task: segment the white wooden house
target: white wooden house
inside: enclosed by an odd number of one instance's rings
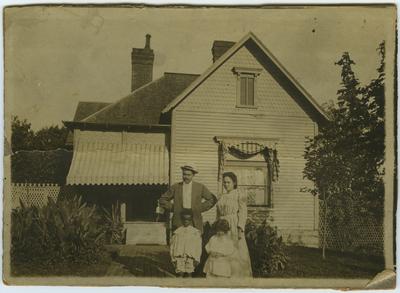
[[[185,162],[193,162],[200,171],[194,179],[203,183],[214,193],[222,192],[221,175],[224,171],[233,171],[238,175],[240,188],[247,190],[249,201],[249,218],[259,222],[269,216],[286,240],[309,246],[318,246],[318,199],[300,190],[311,183],[303,179],[302,173],[305,163],[303,156],[306,138],[314,136],[327,117],[315,101],[283,67],[254,34],[249,33],[237,42],[215,41],[212,50],[212,65],[201,75],[169,73],[153,81],[152,76],[154,54],[150,47],[150,36],[146,37],[145,48],[132,50],[132,93],[112,104],[80,103],[73,121],[63,123],[73,131],[74,156],[67,179],[67,184],[78,186],[95,200],[99,198],[111,202],[117,199],[123,203],[124,215],[128,227],[142,225],[150,236],[156,233],[149,222],[153,222],[156,200],[169,185],[181,180],[181,165]],[[216,217],[213,209],[203,215],[205,220],[212,222]]]

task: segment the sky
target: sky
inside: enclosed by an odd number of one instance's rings
[[[153,80],[159,77],[165,72],[202,73],[212,64],[211,48],[214,40],[238,41],[251,30],[283,65],[320,104],[336,98],[336,93],[340,86],[340,67],[334,65],[347,50],[356,64],[353,68],[362,85],[375,77],[379,59],[376,50],[382,40],[393,43],[395,9],[363,7],[295,7],[254,9],[194,8],[74,7],[32,7],[8,8],[5,12],[5,114],[16,115],[31,122],[34,130],[51,125],[61,125],[61,121],[72,120],[79,101],[113,102],[129,94],[131,83],[131,51],[133,47],[143,48],[147,32],[152,35],[151,46],[155,54]]]

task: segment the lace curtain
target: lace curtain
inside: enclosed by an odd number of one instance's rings
[[[261,153],[267,164],[268,172],[268,180],[270,188],[272,188],[272,182],[278,181],[279,173],[279,162],[275,145],[275,143],[272,147],[267,145],[260,142],[249,140],[238,140],[220,139],[216,137],[215,139],[219,146],[219,182],[222,182],[222,176],[224,172],[224,168],[226,160],[226,156],[228,153],[237,158],[241,160],[249,159]]]

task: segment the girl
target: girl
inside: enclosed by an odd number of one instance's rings
[[[202,245],[201,232],[193,226],[193,215],[191,209],[183,209],[180,215],[183,225],[174,231],[171,241],[170,250],[171,259],[173,264],[175,268],[176,273],[181,277],[191,277],[193,272],[195,268],[199,263],[202,250]]]
[[[221,277],[230,278],[232,274],[231,266],[230,261],[230,256],[234,254],[235,250],[234,244],[231,238],[228,234],[230,230],[229,223],[226,219],[220,219],[215,223],[216,235],[212,236],[211,238],[205,247],[206,250],[209,255],[204,267],[204,273],[206,273],[206,277]]]

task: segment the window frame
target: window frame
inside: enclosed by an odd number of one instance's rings
[[[266,179],[264,199],[265,204],[247,204],[248,207],[265,207],[271,209],[272,209],[273,205],[273,200],[270,183],[268,183],[268,176],[271,176],[267,173],[269,172],[267,162],[263,161],[259,161],[237,160],[227,160],[225,163],[225,168],[234,167],[255,167],[253,168],[261,167],[265,168]],[[243,186],[253,186],[258,187],[262,185],[241,185],[239,181],[238,187]]]
[[[256,109],[257,107],[257,76],[261,73],[262,69],[254,68],[237,67],[233,67],[232,71],[236,74],[237,78],[236,87],[236,107],[239,108],[245,108]],[[246,78],[246,86],[248,86],[248,79],[252,79],[253,81],[253,105],[247,104],[242,104],[241,101],[242,101],[241,96],[242,89],[241,82],[242,78]],[[248,90],[246,90],[246,101],[248,101]]]

